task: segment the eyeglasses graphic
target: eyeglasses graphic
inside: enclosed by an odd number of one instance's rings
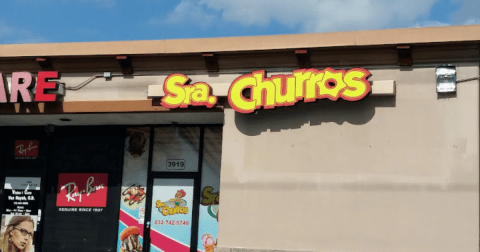
[[[33,233],[28,232],[27,230],[23,228],[19,228],[15,226],[14,227],[14,228],[20,231],[23,236],[27,236],[27,234],[30,239],[33,237]]]

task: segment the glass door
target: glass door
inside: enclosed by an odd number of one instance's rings
[[[153,193],[150,226],[150,252],[156,252],[166,251],[185,252],[190,251],[192,234],[192,223],[194,184],[194,179],[155,178],[153,181],[153,188],[151,189]]]
[[[154,127],[151,132],[151,152],[147,188],[147,200],[145,220],[145,231],[144,252],[148,251],[155,252],[184,252],[197,251],[197,241],[200,189],[200,166],[203,128],[194,126]]]

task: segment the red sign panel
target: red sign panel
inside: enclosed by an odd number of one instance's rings
[[[39,141],[37,140],[16,140],[15,142],[14,157],[38,157],[39,151]]]
[[[106,207],[107,196],[108,174],[106,173],[64,173],[59,175],[56,207]]]

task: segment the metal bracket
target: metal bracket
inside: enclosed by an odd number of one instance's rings
[[[119,55],[121,56],[116,56],[116,58],[119,63],[121,67],[123,75],[124,74],[133,74],[133,68],[132,66],[130,57],[123,55]]]
[[[202,55],[204,59],[206,67],[208,72],[218,72],[219,70],[218,62],[215,54],[213,53],[203,53]]]
[[[305,49],[298,49],[294,51],[297,59],[298,65],[298,66],[300,69],[309,68],[311,67],[310,56],[309,52]]]
[[[40,65],[41,69],[45,71],[46,70],[53,70],[51,62],[52,61],[48,58],[37,57],[36,60],[39,65]]]
[[[401,66],[412,66],[412,51],[410,46],[408,45],[399,45],[398,47],[397,45],[398,61],[398,65]]]

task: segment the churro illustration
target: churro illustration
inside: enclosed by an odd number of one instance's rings
[[[123,192],[122,193],[123,196],[125,196],[124,201],[125,202],[129,201],[128,202],[128,203],[130,206],[134,204],[140,204],[145,198],[146,197],[145,188],[142,188],[139,184],[139,186],[132,185]]]

